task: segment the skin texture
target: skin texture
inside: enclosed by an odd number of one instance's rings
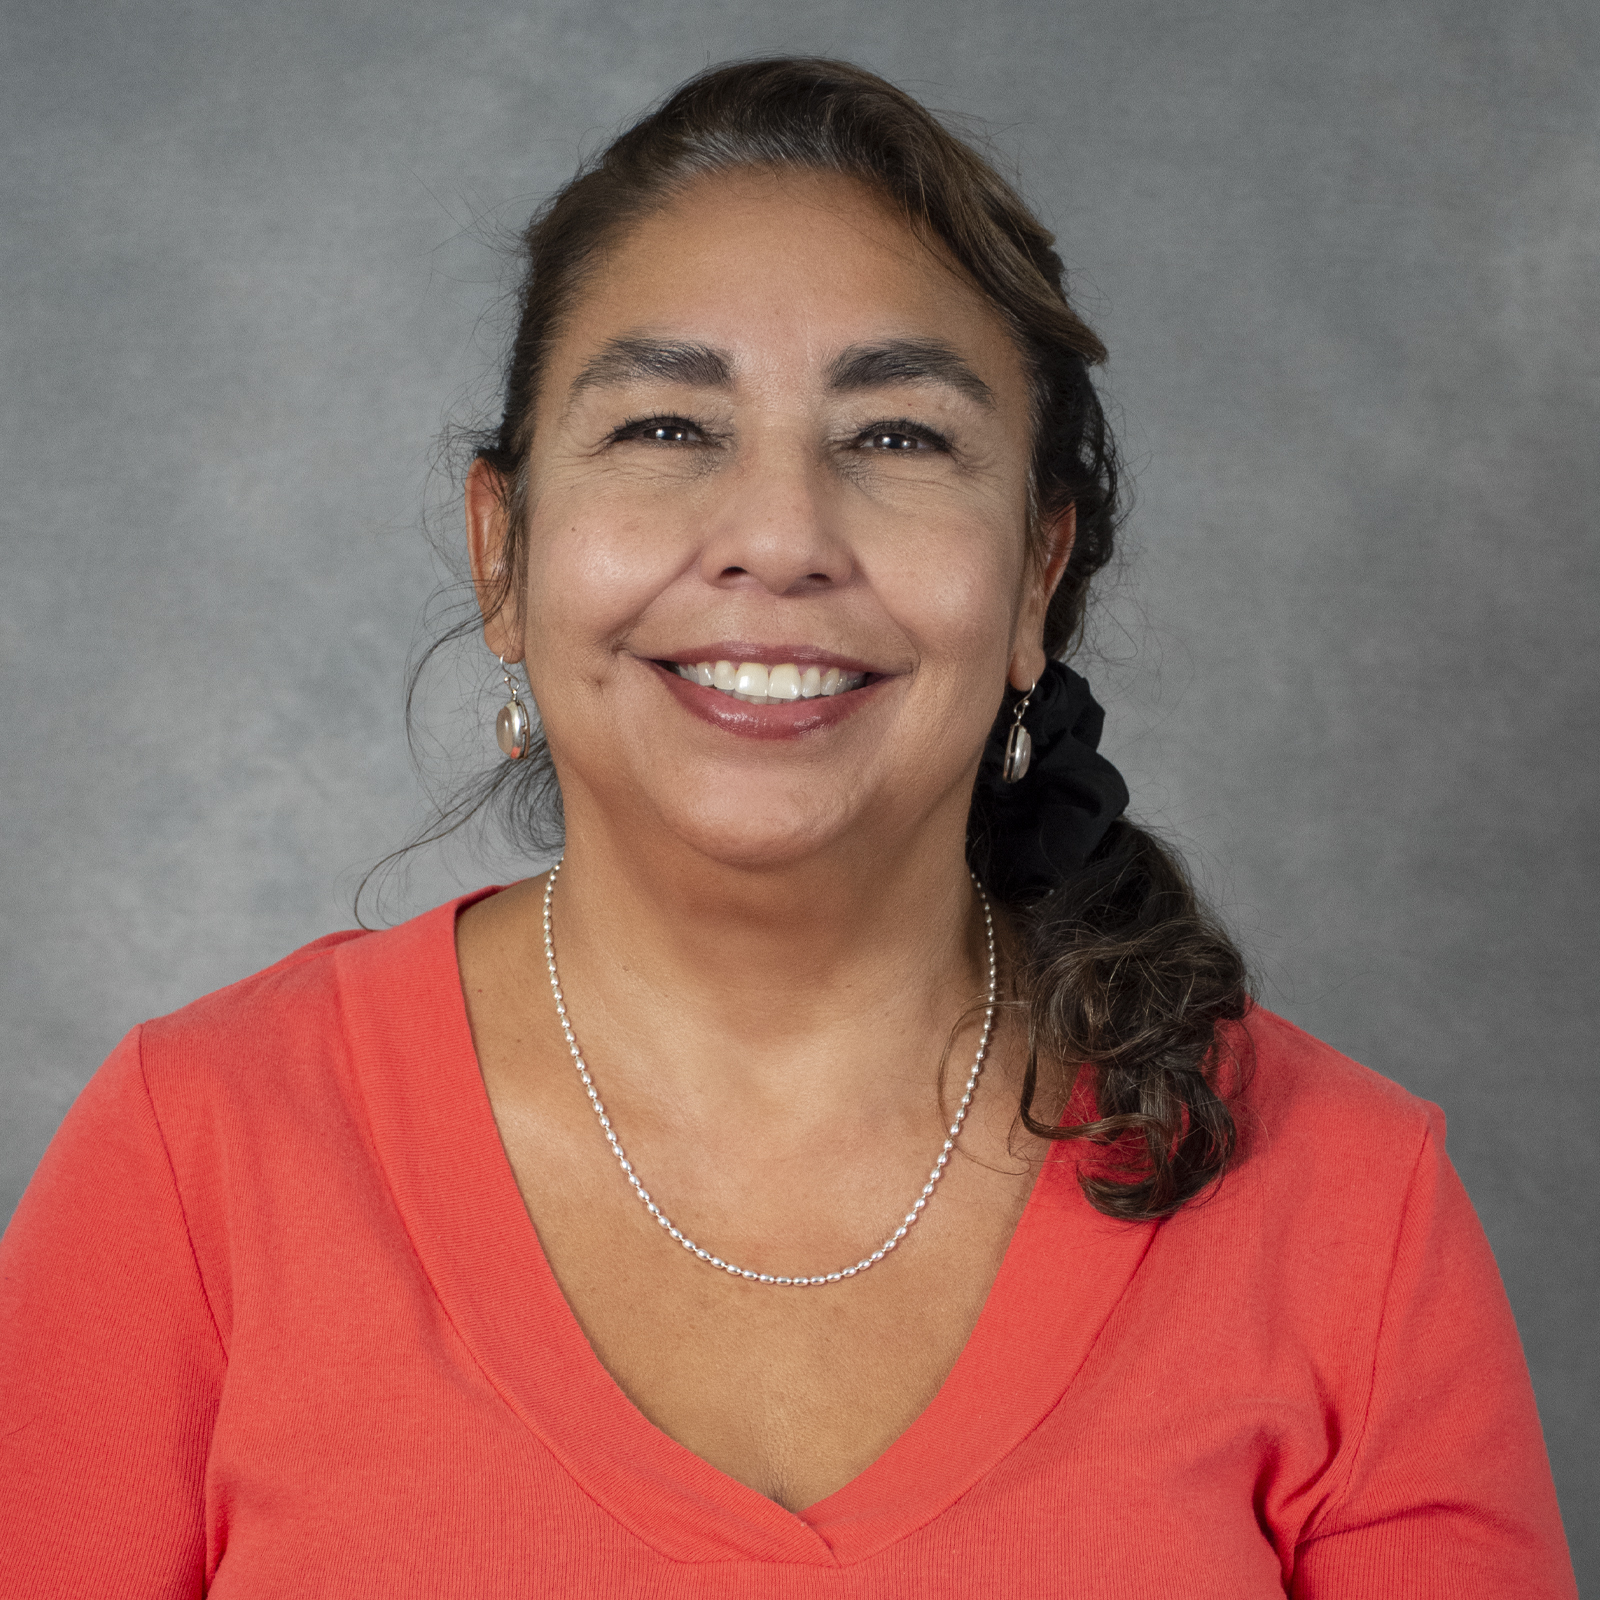
[[[484,624],[490,650],[525,663],[562,785],[569,844],[553,912],[557,952],[574,1028],[631,1159],[673,1220],[723,1257],[773,1274],[836,1271],[879,1245],[926,1181],[976,1044],[982,983],[981,919],[962,857],[974,769],[1007,680],[1026,688],[1043,668],[1043,610],[1071,547],[1071,514],[1048,530],[1043,567],[1026,554],[1028,391],[1020,359],[1001,319],[957,271],[857,184],[834,176],[751,172],[704,179],[620,240],[589,283],[554,348],[535,415],[525,592]],[[719,1468],[793,1510],[823,1499],[868,1466],[931,1400],[969,1335],[1028,1194],[1041,1151],[1013,1126],[1023,1047],[1017,1020],[1004,1014],[961,1145],[923,1219],[898,1251],[865,1276],[823,1290],[783,1291],[710,1271],[667,1240],[627,1187],[603,1140],[560,1035],[543,968],[538,879],[465,911],[456,938],[474,1039],[507,1154],[556,1277],[598,1357],[651,1422]],[[696,715],[656,662],[729,656],[780,661],[811,650],[872,672],[848,716],[792,738],[750,738]],[[498,486],[481,462],[467,485],[468,536],[480,585],[500,561],[505,529]],[[895,340],[946,352],[911,374],[849,358]],[[694,349],[652,372],[616,358],[641,341]]]

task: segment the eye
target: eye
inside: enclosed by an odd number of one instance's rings
[[[907,421],[877,423],[858,434],[855,442],[855,448],[878,453],[906,454],[948,451],[948,443],[942,436],[925,426]]]
[[[694,423],[684,418],[671,416],[655,416],[626,423],[611,435],[612,442],[637,441],[671,446],[701,443],[706,439],[703,433]]]

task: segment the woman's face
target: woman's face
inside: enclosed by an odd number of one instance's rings
[[[838,176],[756,172],[709,177],[631,231],[587,283],[550,356],[539,397],[530,463],[526,587],[521,616],[490,619],[489,646],[510,659],[523,657],[562,785],[570,837],[597,825],[628,843],[665,834],[730,865],[779,866],[842,847],[846,858],[875,861],[932,825],[960,840],[974,769],[1008,676],[1023,688],[1042,670],[1043,609],[1071,542],[1067,518],[1045,571],[1025,553],[1030,398],[1019,353],[989,304],[864,188]],[[479,575],[495,557],[495,502],[481,468],[467,498]]]

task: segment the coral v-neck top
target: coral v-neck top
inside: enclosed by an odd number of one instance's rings
[[[1440,1113],[1259,1009],[1248,1022],[1255,1072],[1240,1112],[1247,1153],[1211,1199],[1160,1225],[1120,1225],[1087,1206],[1068,1145],[1044,1167],[971,1338],[930,1407],[859,1478],[797,1515],[719,1472],[647,1422],[596,1359],[552,1277],[502,1149],[470,1042],[448,905],[390,932],[337,935],[127,1038],[84,1092],[49,1150],[0,1248],[0,1595],[52,1597],[573,1597],[1039,1597],[1209,1600],[1572,1597],[1575,1593],[1525,1365],[1493,1259],[1443,1148]]]

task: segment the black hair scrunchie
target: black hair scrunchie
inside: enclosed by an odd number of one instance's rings
[[[1005,746],[1020,695],[1008,692],[984,749],[969,814],[966,853],[973,870],[1000,901],[1018,903],[1049,893],[1081,870],[1130,800],[1126,784],[1115,766],[1097,751],[1105,714],[1082,676],[1052,659],[1035,687],[1023,722],[1032,737],[1032,759],[1027,774],[1017,783],[1006,784],[1001,777]]]

